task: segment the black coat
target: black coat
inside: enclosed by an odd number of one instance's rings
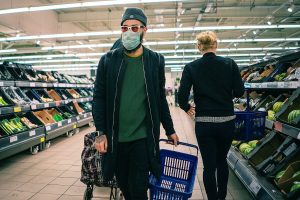
[[[114,175],[116,167],[116,156],[118,140],[118,121],[120,102],[121,86],[123,81],[125,69],[127,64],[124,58],[124,52],[123,48],[119,48],[113,50],[102,56],[98,65],[97,73],[94,90],[93,109],[93,114],[96,130],[107,136],[108,142],[108,151],[104,155],[103,163],[104,167],[104,175],[109,178],[110,178]],[[148,135],[147,137],[148,153],[152,173],[159,177],[161,172],[159,160],[159,150],[160,122],[166,131],[166,136],[175,133],[165,94],[165,73],[164,69],[165,65],[163,56],[144,47],[143,55],[142,59],[144,64],[144,71],[147,99],[147,129]]]

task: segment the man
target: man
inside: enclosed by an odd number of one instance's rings
[[[121,47],[113,50],[104,55],[99,62],[95,84],[94,96],[93,113],[96,128],[102,136],[101,142],[96,144],[97,150],[103,153],[103,173],[105,177],[110,178],[115,174],[117,178],[119,186],[126,200],[147,200],[147,195],[149,171],[150,171],[159,178],[161,171],[161,167],[159,161],[159,151],[160,121],[166,131],[166,135],[177,145],[178,137],[175,132],[166,99],[165,92],[164,57],[142,46],[143,38],[147,30],[147,18],[142,10],[137,8],[128,8],[123,15],[121,24],[122,38],[122,45],[116,45]]]

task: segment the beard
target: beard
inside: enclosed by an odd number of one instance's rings
[[[136,52],[142,45],[143,37],[144,37],[144,33],[143,31],[140,35],[140,44],[135,48],[131,50],[127,50],[123,45],[123,48],[126,54],[127,53],[128,54]]]

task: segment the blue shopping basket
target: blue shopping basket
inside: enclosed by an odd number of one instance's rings
[[[247,104],[246,111],[236,111],[235,113],[236,117],[235,121],[234,140],[244,141],[248,141],[256,139],[260,139],[265,135],[263,135],[265,131],[265,123],[266,115],[267,115],[265,111],[252,111],[251,112],[249,103],[250,101],[249,97],[250,89],[246,89],[247,95]]]
[[[150,200],[186,200],[192,196],[197,167],[198,162],[198,146],[182,142],[178,143],[182,145],[195,148],[197,150],[197,154],[196,156],[171,150],[163,149],[160,150],[160,156],[162,167],[162,175],[160,179],[161,180],[157,180],[154,175],[150,174]],[[160,139],[160,143],[162,141],[168,142],[169,140],[164,139]]]

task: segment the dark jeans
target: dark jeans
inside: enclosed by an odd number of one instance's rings
[[[197,122],[195,127],[196,135],[202,158],[204,167],[203,178],[204,184],[208,199],[209,200],[225,199],[227,194],[227,187],[229,172],[226,158],[232,142],[233,138],[234,124],[234,120],[222,123],[211,123]],[[217,182],[216,179],[216,169],[217,171]]]
[[[126,200],[147,200],[147,193],[149,181],[149,163],[147,155],[147,148],[146,139],[141,139],[136,141],[130,142],[118,143],[117,171],[116,173],[119,186]]]

